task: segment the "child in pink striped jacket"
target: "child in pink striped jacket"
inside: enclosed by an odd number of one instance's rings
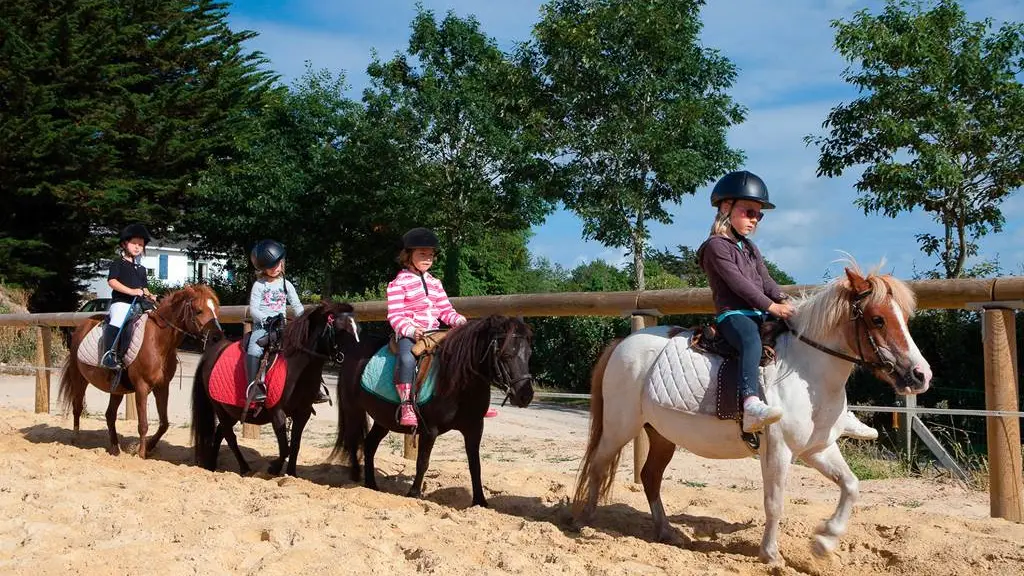
[[[403,248],[399,260],[403,268],[387,286],[388,309],[387,318],[398,338],[398,380],[396,387],[400,401],[400,425],[414,427],[419,423],[411,402],[411,393],[416,363],[411,351],[415,341],[421,338],[426,331],[438,329],[442,321],[451,328],[466,323],[466,318],[457,312],[449,301],[440,280],[429,274],[438,246],[437,236],[427,228],[414,228],[403,236]]]

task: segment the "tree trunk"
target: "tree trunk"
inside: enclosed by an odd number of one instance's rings
[[[644,243],[639,230],[634,229],[632,236],[633,240],[632,252],[634,261],[634,266],[635,276],[634,280],[636,290],[645,290],[644,248]]]
[[[459,278],[461,248],[459,240],[453,240],[451,246],[445,249],[444,285],[446,294],[451,297],[459,296],[461,288]]]

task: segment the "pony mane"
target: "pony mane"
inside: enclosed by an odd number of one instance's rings
[[[791,322],[796,330],[809,338],[819,341],[826,340],[850,318],[850,304],[854,291],[845,272],[816,292],[809,294],[803,294],[794,301],[796,312]],[[850,270],[863,277],[873,291],[863,302],[865,306],[882,304],[887,299],[892,298],[906,319],[916,311],[916,296],[906,283],[889,274],[880,274],[879,271],[885,263],[884,259],[865,275],[853,257],[847,254],[842,260]]]
[[[167,293],[161,301],[160,306],[155,313],[162,319],[170,321],[179,327],[188,326],[196,312],[191,309],[191,303],[197,299],[211,299],[215,305],[219,305],[219,299],[214,291],[206,284],[186,284],[181,288]],[[173,317],[169,318],[164,314],[159,313],[164,310],[170,311]]]
[[[490,363],[481,365],[481,361],[485,356],[492,339],[505,337],[499,353],[503,353],[507,347],[513,345],[509,336],[521,335],[532,341],[532,329],[521,319],[498,315],[492,315],[487,317],[473,320],[450,330],[449,334],[438,346],[438,375],[435,386],[439,397],[461,391],[483,380],[494,379],[493,369]]]
[[[328,300],[324,300],[314,308],[291,320],[287,323],[283,331],[281,351],[286,355],[291,355],[306,348],[311,337],[318,337],[323,328],[328,315],[348,312],[353,313],[354,309],[349,303],[338,303]],[[317,334],[311,334],[315,330]]]

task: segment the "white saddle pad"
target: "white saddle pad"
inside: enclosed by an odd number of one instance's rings
[[[76,358],[85,365],[99,367],[101,358],[106,351],[103,347],[102,336],[105,323],[100,323],[89,332],[80,344]],[[131,342],[123,360],[125,367],[129,366],[135,359],[141,347],[149,314],[145,313],[136,320],[133,329]]]
[[[689,331],[684,331],[671,339],[658,356],[649,374],[645,387],[645,393],[657,405],[683,412],[716,415],[717,375],[723,360],[720,356],[701,353],[691,349],[690,344],[693,333]],[[761,368],[760,376],[763,383],[765,368]]]

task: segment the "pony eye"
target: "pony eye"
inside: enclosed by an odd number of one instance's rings
[[[883,328],[885,325],[885,320],[883,317],[879,316],[873,316],[872,320],[873,325],[877,328]]]

